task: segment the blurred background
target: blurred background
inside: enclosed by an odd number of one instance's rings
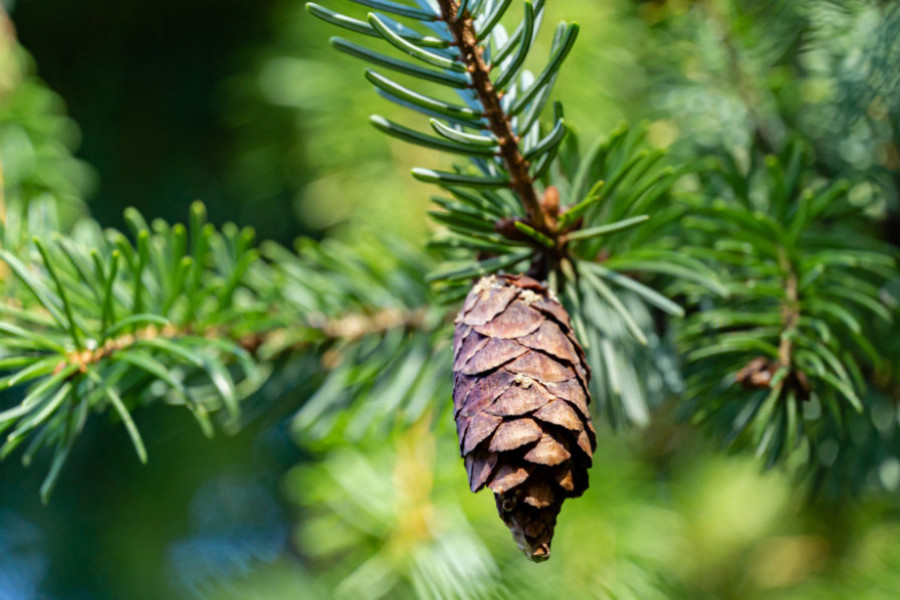
[[[82,437],[48,506],[40,505],[38,490],[47,464],[0,463],[0,600],[53,599],[507,598],[874,599],[900,598],[900,448],[897,437],[899,387],[895,367],[872,386],[864,422],[841,455],[821,457],[832,469],[815,487],[785,471],[763,472],[752,456],[725,453],[663,410],[645,431],[600,434],[589,492],[563,509],[551,562],[534,566],[518,553],[488,494],[469,494],[448,409],[450,382],[439,382],[431,410],[416,425],[371,438],[308,441],[291,426],[291,416],[309,396],[302,381],[263,389],[268,398],[241,432],[207,441],[187,420],[159,405],[136,414],[151,456],[149,466],[139,467],[123,429],[95,421]],[[362,65],[328,48],[332,31],[305,12],[299,0],[6,0],[0,43],[0,150],[5,186],[26,197],[49,193],[66,200],[73,214],[86,211],[106,226],[122,227],[122,209],[134,205],[147,216],[183,222],[193,199],[205,200],[212,221],[253,225],[261,238],[288,243],[299,235],[339,237],[353,246],[377,234],[421,244],[431,227],[426,218],[430,189],[408,176],[413,164],[439,166],[441,157],[381,136],[367,123],[369,113],[403,114],[376,96],[362,80]],[[693,157],[720,145],[739,153],[756,135],[776,142],[796,134],[812,142],[823,174],[865,176],[879,199],[872,211],[886,238],[898,244],[897,187],[900,182],[900,8],[879,1],[571,0],[549,3],[546,23],[575,19],[583,31],[555,90],[586,144],[623,120],[648,122],[650,143]],[[878,341],[897,365],[900,341],[895,329]],[[547,35],[534,55],[547,56]]]

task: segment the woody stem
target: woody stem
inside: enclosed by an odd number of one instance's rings
[[[529,172],[529,163],[524,157],[510,120],[501,107],[501,92],[494,87],[490,78],[490,70],[483,60],[483,48],[479,46],[473,22],[468,14],[458,15],[458,3],[453,0],[438,0],[443,20],[447,23],[462,57],[472,78],[472,87],[476,92],[484,110],[484,115],[488,120],[490,130],[498,141],[500,149],[500,155],[510,175],[510,187],[515,192],[523,206],[528,220],[537,230],[547,233],[552,233],[549,219],[541,206],[534,184],[534,180]]]
[[[778,350],[781,366],[791,367],[793,346],[791,337],[785,334],[796,327],[800,317],[799,306],[798,279],[792,267],[783,255],[781,261],[786,271],[784,283],[785,288],[785,301],[782,310],[782,335]]]

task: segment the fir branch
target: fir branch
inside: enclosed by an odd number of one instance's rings
[[[545,233],[553,233],[552,219],[545,212],[539,201],[532,176],[529,172],[529,163],[525,158],[519,144],[519,138],[515,135],[510,118],[502,108],[500,93],[493,85],[490,76],[490,68],[485,64],[483,56],[484,49],[479,43],[473,20],[467,12],[458,14],[459,5],[452,0],[439,0],[442,18],[447,24],[453,35],[455,43],[472,79],[472,84],[483,107],[483,114],[488,120],[490,129],[499,144],[500,153],[510,177],[510,186],[518,196],[525,210],[527,218],[536,229]]]
[[[692,244],[681,246],[685,253],[710,262],[722,273],[731,297],[724,299],[707,298],[680,331],[680,341],[687,357],[689,387],[686,408],[699,421],[711,423],[727,443],[749,443],[770,467],[799,448],[817,444],[817,432],[839,427],[847,412],[863,411],[864,373],[876,367],[880,359],[868,341],[873,319],[891,320],[882,291],[887,280],[897,277],[895,259],[887,248],[870,242],[860,208],[849,201],[846,186],[839,183],[827,185],[804,165],[804,147],[790,143],[775,156],[765,155],[757,145],[747,173],[732,160],[724,159],[720,169],[704,175],[707,197],[697,198],[689,210],[696,216]],[[825,408],[815,425],[805,423],[801,403],[809,401]],[[726,372],[735,373],[734,378],[720,378]],[[723,198],[708,203],[708,197]]]
[[[89,236],[77,240],[57,233],[0,254],[13,273],[1,282],[6,297],[0,302],[0,389],[6,390],[0,415],[0,431],[13,428],[0,449],[2,459],[31,437],[23,459],[27,463],[43,446],[55,446],[54,463],[41,493],[47,498],[90,412],[114,410],[126,427],[141,461],[146,459],[145,445],[130,413],[134,408],[163,401],[190,409],[206,435],[214,433],[210,416],[224,408],[226,430],[239,427],[240,404],[267,381],[277,360],[293,360],[338,350],[320,364],[327,371],[342,367],[341,355],[356,361],[382,362],[404,355],[406,338],[425,339],[446,325],[442,312],[431,309],[421,261],[411,260],[401,247],[375,249],[371,256],[397,255],[397,266],[384,267],[331,241],[326,251],[311,241],[300,242],[295,253],[266,243],[258,250],[252,243],[252,233],[227,224],[220,232],[205,223],[205,210],[198,203],[192,209],[190,228],[155,221],[152,230],[135,210],[126,213],[137,243],[114,231],[101,232],[89,219],[79,225]],[[374,341],[382,346],[380,355],[362,357],[359,350]],[[389,362],[370,372],[393,377],[399,364]],[[16,215],[5,223],[16,239],[28,237],[9,228],[28,223]]]
[[[265,360],[270,360],[285,352],[297,352],[307,350],[317,342],[355,342],[372,335],[383,335],[393,330],[411,331],[429,328],[427,306],[409,309],[385,308],[371,312],[357,311],[334,316],[318,313],[308,316],[305,321],[290,327],[280,327],[235,335],[235,331],[222,327],[212,327],[199,332],[169,324],[159,326],[151,324],[120,336],[108,338],[101,346],[94,349],[80,348],[67,352],[54,369],[54,375],[71,366],[77,368],[72,374],[86,373],[88,368],[110,358],[115,354],[158,341],[169,342],[178,342],[181,337],[196,336],[211,341],[223,341],[234,342],[258,358],[260,349],[264,347],[278,349],[264,353]],[[311,330],[318,332],[322,335],[311,339],[307,333]],[[279,315],[275,318],[279,321],[288,320]],[[296,340],[291,343],[284,343],[288,340]]]

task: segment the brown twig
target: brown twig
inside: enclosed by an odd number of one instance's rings
[[[56,374],[61,371],[67,366],[76,365],[81,373],[85,372],[88,366],[93,365],[119,351],[124,350],[141,341],[157,339],[172,339],[187,335],[187,331],[170,325],[161,328],[151,325],[106,341],[104,344],[94,349],[80,349],[69,352],[64,360],[60,361],[55,370]]]
[[[807,375],[793,366],[793,339],[789,332],[797,327],[800,317],[800,306],[797,276],[784,250],[779,253],[779,264],[784,273],[784,283],[785,297],[782,309],[781,337],[778,349],[778,362],[766,357],[758,357],[753,359],[736,374],[736,381],[746,388],[771,388],[774,375],[781,368],[787,369],[788,373],[776,386],[781,389],[793,390],[799,399],[803,400],[809,398],[810,386]]]
[[[452,0],[438,0],[441,9],[442,19],[447,23],[462,57],[472,78],[472,85],[484,109],[484,116],[489,120],[489,128],[499,142],[501,156],[511,177],[510,186],[518,196],[525,210],[528,221],[536,229],[545,233],[553,234],[551,223],[541,206],[529,169],[529,164],[522,154],[519,144],[519,139],[514,133],[511,122],[501,106],[501,94],[493,85],[490,78],[490,70],[483,60],[483,49],[479,46],[472,19],[466,14],[458,15],[458,4]]]
[[[221,328],[210,328],[201,333],[173,326],[158,327],[151,325],[131,333],[108,339],[103,345],[92,350],[88,349],[71,351],[57,366],[55,372],[59,372],[69,365],[76,365],[80,372],[120,351],[126,350],[142,341],[157,339],[174,340],[189,335],[197,335],[211,339],[227,338],[254,354],[265,344],[274,344],[279,347],[279,352],[302,350],[311,345],[308,340],[292,343],[288,341],[293,337],[287,329],[280,328],[238,336],[229,335],[228,331]],[[319,330],[327,339],[353,341],[368,335],[381,334],[394,329],[420,329],[425,326],[426,317],[425,308],[411,310],[387,308],[371,313],[350,313],[334,318],[328,318],[323,315],[311,317],[304,327]]]
[[[782,335],[778,350],[780,364],[787,368],[791,368],[793,347],[792,338],[785,333],[795,328],[800,317],[798,287],[797,277],[786,256],[781,255],[782,267],[785,271],[784,287],[785,291],[785,300],[782,310]]]

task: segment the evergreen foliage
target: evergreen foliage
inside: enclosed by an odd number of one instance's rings
[[[56,145],[40,163],[69,177],[7,176],[1,257],[8,269],[2,280],[0,339],[2,459],[19,449],[26,464],[45,446],[54,457],[41,493],[47,499],[88,417],[101,412],[123,425],[143,462],[148,454],[130,413],[156,402],[186,408],[206,434],[242,426],[241,408],[269,380],[302,376],[310,394],[292,421],[295,437],[325,457],[290,475],[310,493],[298,501],[312,512],[300,536],[319,539],[324,528],[340,530],[333,543],[309,553],[319,560],[348,559],[328,583],[346,597],[482,597],[492,595],[515,568],[496,564],[460,510],[461,499],[431,481],[434,422],[448,421],[453,315],[475,279],[492,273],[525,273],[545,281],[567,309],[591,370],[599,437],[674,414],[729,446],[755,453],[767,469],[781,465],[837,495],[865,490],[879,461],[894,454],[896,422],[878,416],[896,396],[896,342],[889,339],[897,314],[897,253],[879,226],[897,206],[897,7],[861,2],[775,2],[763,9],[739,1],[694,8],[661,24],[667,40],[693,39],[702,63],[686,78],[678,43],[654,49],[657,86],[669,90],[656,107],[688,134],[668,151],[658,148],[647,125],[623,126],[585,144],[551,93],[575,44],[579,26],[562,23],[554,30],[549,56],[535,72],[526,67],[546,11],[545,1],[473,0],[351,0],[345,11],[310,2],[307,11],[350,36],[331,38],[333,48],[369,63],[364,76],[381,97],[409,110],[409,124],[373,114],[371,124],[389,137],[450,154],[453,168],[415,168],[412,177],[438,187],[431,214],[437,229],[424,250],[385,240],[351,246],[334,240],[299,240],[292,249],[256,240],[251,230],[207,224],[203,204],[194,204],[185,227],[127,212],[128,232],[105,230],[84,214],[73,188],[84,187],[82,167]],[[675,597],[683,592],[635,560],[625,562],[650,589],[622,585],[608,591],[612,597]],[[795,107],[785,89],[813,81],[832,93]],[[0,118],[22,128],[33,147],[45,142],[10,101]],[[403,493],[378,478],[372,463],[394,462]],[[395,440],[398,449],[367,455],[345,444]],[[425,514],[434,509],[451,525],[431,532]],[[848,64],[843,46],[860,49],[859,63]],[[678,110],[706,97],[707,111]]]
[[[682,250],[700,256],[713,256],[726,277],[727,299],[712,298],[709,305],[693,314],[680,332],[691,368],[688,409],[698,421],[709,420],[717,432],[731,442],[745,436],[770,465],[802,445],[806,454],[815,454],[816,429],[826,420],[840,427],[848,410],[863,412],[861,398],[866,388],[864,370],[870,372],[883,362],[871,342],[872,328],[892,324],[892,312],[880,295],[887,281],[895,275],[895,252],[886,244],[875,241],[861,214],[866,207],[850,203],[847,181],[826,181],[807,171],[808,150],[799,143],[788,145],[780,156],[767,155],[755,148],[746,170],[726,155],[718,169],[705,174],[704,189],[712,191],[716,201],[700,200],[684,224],[701,235]],[[717,376],[722,372],[737,373],[738,386]],[[808,434],[814,444],[806,448]]]
[[[684,409],[731,441],[750,429],[757,451],[773,463],[802,443],[811,413],[840,422],[847,407],[860,411],[866,370],[878,365],[878,353],[865,336],[868,314],[888,322],[892,315],[879,293],[895,266],[890,249],[874,242],[846,218],[866,209],[847,200],[848,186],[809,173],[810,153],[801,143],[788,144],[778,157],[753,148],[748,168],[724,151],[718,165],[667,165],[666,152],[643,148],[644,130],[621,127],[583,151],[558,102],[549,125],[539,120],[579,27],[559,24],[547,64],[537,76],[522,68],[542,20],[544,4],[524,2],[524,17],[509,34],[501,22],[512,2],[420,2],[416,7],[361,0],[357,3],[374,10],[362,21],[311,2],[310,13],[342,28],[377,39],[408,57],[405,61],[336,36],[334,46],[377,66],[447,89],[457,98],[454,103],[367,69],[366,77],[385,98],[428,116],[433,131],[427,134],[375,115],[371,122],[387,135],[468,158],[453,171],[416,168],[412,175],[444,189],[431,216],[444,228],[430,244],[442,258],[426,279],[436,283],[436,297],[418,282],[422,267],[415,257],[385,269],[333,244],[300,243],[297,254],[271,245],[256,249],[252,232],[229,225],[217,232],[205,222],[203,205],[193,206],[189,227],[146,221],[133,210],[127,214],[131,235],[101,230],[87,218],[63,236],[52,222],[32,223],[24,209],[9,214],[2,257],[16,277],[6,285],[4,386],[24,389],[19,403],[1,414],[8,433],[3,456],[28,439],[25,461],[46,444],[56,451],[45,495],[90,411],[111,407],[128,430],[141,461],[147,457],[129,410],[157,399],[188,407],[208,434],[214,429],[208,415],[227,409],[223,422],[235,426],[241,400],[256,390],[271,369],[260,365],[283,353],[318,345],[322,338],[339,340],[326,361],[333,369],[298,415],[297,427],[322,430],[341,422],[359,435],[376,413],[386,417],[398,408],[408,422],[416,420],[447,368],[438,357],[447,318],[435,304],[457,301],[475,277],[499,271],[526,271],[546,278],[568,308],[596,373],[593,391],[609,424],[647,423],[651,408],[674,392],[690,399]],[[652,310],[680,318],[686,310],[651,287],[667,281],[691,312],[677,346],[691,365],[687,386],[680,380],[673,349],[658,338]],[[351,417],[345,410],[360,395],[392,397]],[[700,190],[672,193],[672,186],[687,175]],[[53,208],[32,199],[28,211],[52,214]],[[740,371],[746,392],[728,380]],[[376,346],[357,343],[374,332]],[[415,21],[418,29],[403,26],[397,18]]]

